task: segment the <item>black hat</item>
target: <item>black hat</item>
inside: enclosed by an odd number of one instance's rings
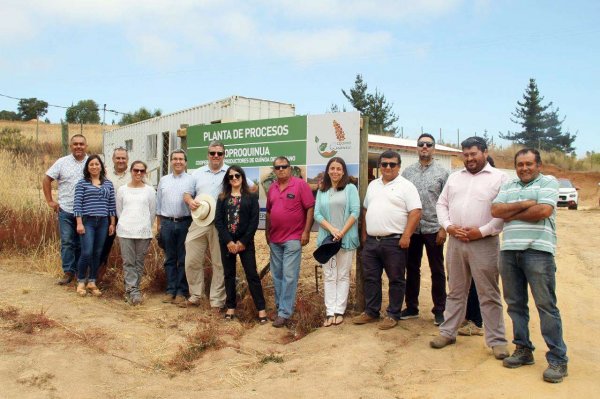
[[[314,251],[313,256],[319,263],[324,264],[328,262],[341,248],[341,241],[335,241],[332,235],[328,235],[323,241],[319,247]]]

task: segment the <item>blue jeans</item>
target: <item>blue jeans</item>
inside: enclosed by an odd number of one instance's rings
[[[302,248],[300,240],[290,240],[282,243],[270,243],[270,269],[273,279],[275,294],[275,302],[278,312],[278,316],[286,319],[290,318],[294,311],[299,274],[300,269]]]
[[[69,272],[74,274],[77,272],[77,268],[80,255],[80,240],[76,231],[76,217],[72,214],[60,209],[58,215],[59,229],[61,244],[61,257],[63,272],[65,273]]]
[[[542,335],[549,349],[546,355],[547,362],[555,364],[565,364],[569,361],[566,353],[567,349],[562,337],[562,324],[555,293],[555,275],[556,267],[553,255],[548,252],[529,249],[522,251],[508,250],[500,252],[500,263],[499,267],[503,285],[503,291],[508,313],[513,322],[514,344],[526,347],[532,350],[536,349],[530,340],[528,325],[529,319],[528,296],[527,285],[529,284],[539,315]]]
[[[178,295],[187,297],[189,294],[189,290],[185,272],[185,258],[186,254],[185,245],[185,241],[188,230],[191,223],[191,218],[176,222],[162,217],[161,222],[160,233],[164,243],[165,249],[165,260],[164,265],[167,282],[166,293],[174,296]]]
[[[79,282],[95,282],[105,239],[107,235],[109,223],[109,218],[106,216],[102,217],[96,216],[83,216],[82,220],[85,231],[84,235],[80,235],[81,249],[81,255],[78,264],[78,272],[77,277]]]

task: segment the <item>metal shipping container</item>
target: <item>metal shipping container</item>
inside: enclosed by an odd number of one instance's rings
[[[169,159],[169,152],[181,147],[181,140],[177,135],[177,130],[183,125],[189,125],[210,124],[295,116],[295,105],[284,103],[238,96],[232,96],[227,98],[143,121],[105,132],[103,136],[103,150],[106,166],[109,170],[113,168],[112,155],[114,148],[121,147],[127,148],[129,152],[129,161],[142,160],[149,166],[148,183],[156,186],[161,176],[168,174],[170,166]]]

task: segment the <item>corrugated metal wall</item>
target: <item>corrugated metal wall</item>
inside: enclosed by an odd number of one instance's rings
[[[181,147],[181,139],[175,134],[182,124],[192,125],[229,122],[295,116],[295,105],[238,96],[233,96],[228,98],[129,125],[104,133],[103,140],[106,168],[114,168],[111,159],[114,148],[130,146],[129,161],[141,160],[147,163],[150,172],[148,176],[149,183],[156,185],[163,172],[161,168],[163,157],[168,156],[169,152]],[[151,154],[150,150],[154,149],[148,137],[156,134],[156,154]],[[168,133],[168,142],[164,141],[165,133]]]

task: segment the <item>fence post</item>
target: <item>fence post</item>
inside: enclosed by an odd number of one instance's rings
[[[362,214],[362,207],[368,184],[368,170],[369,166],[368,155],[369,117],[362,117],[363,121],[362,128],[360,132],[360,142],[359,151],[360,155],[359,182],[359,193],[361,208],[361,216]],[[361,260],[361,255],[362,249],[360,245],[356,252],[355,288],[355,310],[360,313],[364,311],[365,307],[364,287],[363,272]],[[358,224],[359,238],[361,235],[363,220],[359,215]]]

